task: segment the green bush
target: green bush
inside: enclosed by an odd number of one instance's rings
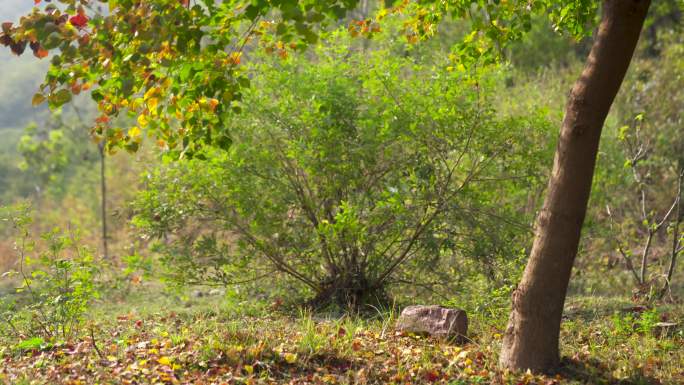
[[[29,204],[20,204],[15,206],[2,208],[0,212],[0,218],[11,225],[17,234],[16,249],[18,254],[19,266],[17,271],[6,273],[3,278],[18,277],[21,285],[12,296],[8,295],[2,298],[0,304],[0,319],[18,336],[34,336],[35,342],[42,337],[53,339],[68,339],[76,333],[90,304],[99,294],[94,280],[99,270],[90,250],[78,244],[78,234],[74,230],[62,231],[56,228],[42,235],[40,240],[35,240],[29,231],[32,220]]]
[[[547,152],[537,139],[549,128],[544,118],[501,117],[488,107],[487,82],[499,81],[497,71],[464,74],[442,65],[421,65],[409,58],[391,58],[384,49],[355,55],[339,37],[316,51],[315,59],[298,57],[282,60],[264,59],[265,64],[253,66],[256,83],[243,98],[243,111],[228,128],[233,144],[226,150],[208,150],[201,156],[155,169],[146,177],[147,190],[138,198],[136,222],[148,236],[159,238],[158,248],[174,282],[197,284],[232,284],[255,280],[258,287],[269,286],[277,276],[313,295],[312,305],[359,305],[388,299],[387,287],[397,283],[431,291],[445,285],[459,285],[475,270],[497,278],[499,262],[517,258],[529,235],[528,187],[537,185]]]

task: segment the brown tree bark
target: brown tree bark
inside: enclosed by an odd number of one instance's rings
[[[500,365],[507,368],[543,372],[557,367],[560,361],[559,346],[560,323],[572,267],[577,251],[591,186],[602,127],[632,58],[651,0],[604,0],[601,21],[583,71],[569,95],[544,204],[537,218],[535,238],[529,259],[521,281],[512,295],[512,309],[500,356]]]

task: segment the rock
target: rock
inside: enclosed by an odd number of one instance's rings
[[[225,290],[217,289],[213,289],[209,291],[208,295],[211,296],[218,296],[223,295],[225,294]]]
[[[468,322],[466,312],[460,309],[452,309],[434,305],[427,306],[423,305],[416,305],[407,307],[403,310],[398,320],[396,328],[399,331],[420,334],[426,334],[434,337],[445,338],[455,338],[463,341],[467,335]]]
[[[191,295],[194,298],[199,298],[213,296],[218,296],[225,295],[226,291],[223,289],[214,288],[216,289],[207,290],[209,291],[198,289],[193,291]]]

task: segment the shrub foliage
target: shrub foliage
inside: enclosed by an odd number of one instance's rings
[[[467,259],[487,263],[518,255],[519,240],[514,234],[525,221],[522,208],[503,204],[522,200],[511,191],[514,185],[535,183],[537,174],[535,160],[542,156],[533,139],[547,127],[543,121],[496,116],[487,106],[480,84],[493,76],[419,66],[409,59],[389,59],[382,50],[362,55],[350,54],[348,49],[319,48],[316,61],[294,58],[253,67],[259,82],[244,98],[250,108],[231,122],[232,144],[228,150],[206,151],[205,156],[155,169],[147,177],[148,188],[137,201],[137,222],[149,235],[163,239],[159,246],[176,281],[195,283],[234,283],[264,279],[277,273],[302,284],[313,292],[313,304],[357,305],[387,299],[386,286],[396,282],[417,283],[430,287],[454,280],[454,268]]]

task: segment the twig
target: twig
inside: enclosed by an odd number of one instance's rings
[[[677,207],[675,217],[675,222],[673,232],[672,248],[668,270],[665,279],[665,283],[659,295],[659,299],[663,297],[665,293],[669,290],[671,281],[674,271],[678,254],[684,249],[684,247],[679,247],[680,238],[679,233],[679,227],[682,221],[681,202],[681,190],[684,179],[684,169],[682,169],[679,176],[678,181],[677,196],[675,202]]]
[[[95,339],[94,332],[92,325],[91,325],[89,329],[90,333],[91,341],[93,347],[100,358],[100,359],[105,360],[105,358],[103,354],[98,347]]]
[[[613,238],[617,245],[618,250],[621,255],[625,261],[626,265],[630,270],[638,284],[643,284],[633,264],[631,259],[628,254],[624,250],[620,241],[615,235]],[[608,215],[610,219],[610,225],[611,231],[613,228],[613,217],[609,205],[606,205],[606,210]]]

